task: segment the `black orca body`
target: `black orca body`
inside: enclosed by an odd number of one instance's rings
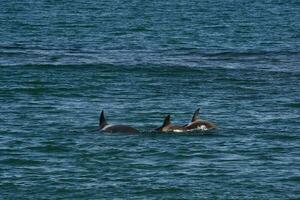
[[[198,108],[194,113],[194,114],[190,123],[184,126],[187,130],[207,130],[216,128],[216,126],[212,123],[208,121],[202,120],[199,118],[199,114],[200,108]]]
[[[135,134],[140,132],[136,129],[126,125],[116,125],[108,124],[104,116],[104,112],[102,109],[102,111],[99,118],[99,127],[100,131],[104,132],[115,133],[122,133]]]

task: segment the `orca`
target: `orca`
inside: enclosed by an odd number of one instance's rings
[[[192,119],[190,123],[185,125],[184,128],[185,128],[190,131],[193,130],[204,130],[215,129],[216,127],[217,126],[212,123],[208,121],[202,120],[199,118],[199,114],[200,108],[198,108],[194,113]]]
[[[155,131],[160,132],[182,132],[186,131],[186,128],[183,127],[178,125],[171,124],[171,119],[170,115],[167,115],[164,120],[163,125],[155,129]]]
[[[108,124],[106,120],[104,115],[104,111],[102,109],[102,111],[99,118],[99,127],[100,131],[104,132],[113,133],[122,133],[135,134],[140,132],[136,129],[126,125],[118,125]]]

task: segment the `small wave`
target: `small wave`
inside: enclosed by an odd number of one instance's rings
[[[14,165],[22,166],[25,165],[35,165],[42,164],[42,162],[35,160],[24,159],[10,158],[6,158],[8,159],[4,159],[0,161],[1,164]]]
[[[151,30],[144,27],[138,27],[130,29],[130,31],[135,32],[146,32],[151,31]]]
[[[300,183],[300,176],[293,176],[291,177],[287,177],[289,178],[280,179],[283,181],[291,182],[295,182]]]
[[[46,145],[44,146],[30,147],[29,149],[39,152],[52,153],[56,153],[69,152],[70,150],[68,148],[64,147],[61,145],[62,146],[54,145]]]
[[[300,108],[300,103],[290,103],[285,105],[288,107],[293,108]]]
[[[268,56],[285,55],[299,55],[300,53],[295,51],[247,51],[243,52],[227,51],[223,51],[225,52],[207,53],[202,54],[207,57],[241,57],[264,56]]]
[[[298,140],[299,138],[300,137],[296,135],[284,134],[269,134],[265,135],[263,135],[259,136],[265,139],[274,140],[290,141]]]
[[[22,92],[31,94],[35,95],[33,94],[40,94],[49,92],[49,88],[43,87],[21,87],[17,88],[13,88],[5,89],[1,89],[0,91],[5,92],[15,92],[19,93]]]

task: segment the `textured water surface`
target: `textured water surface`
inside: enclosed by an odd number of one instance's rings
[[[0,9],[0,199],[300,199],[300,80],[299,3],[295,1],[191,1],[131,1],[32,1],[2,1]],[[190,121],[192,114],[197,107],[202,107],[200,117],[217,124],[218,130],[178,134],[155,134],[150,131],[161,125],[165,115],[170,114],[174,123],[183,125]],[[104,134],[96,131],[99,113],[104,108],[109,123],[128,124],[141,130],[140,135]]]

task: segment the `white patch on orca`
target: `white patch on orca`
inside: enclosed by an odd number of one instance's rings
[[[113,126],[114,125],[110,124],[108,125],[107,125],[100,130],[103,130],[104,131]]]
[[[174,130],[172,131],[174,132],[183,132],[183,130],[176,129]]]

